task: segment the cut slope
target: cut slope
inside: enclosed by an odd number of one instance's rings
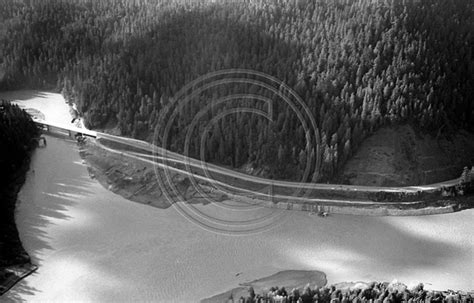
[[[472,166],[474,162],[474,134],[462,130],[456,134],[432,136],[419,134],[409,125],[402,126],[382,128],[365,140],[358,150],[346,164],[341,173],[341,179],[346,183],[359,185],[396,186],[417,185],[434,183],[459,177],[464,166]]]

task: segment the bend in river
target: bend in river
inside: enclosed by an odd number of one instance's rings
[[[286,220],[265,232],[243,236],[229,236],[207,232],[189,221],[172,208],[164,210],[128,201],[104,189],[97,181],[90,178],[73,141],[47,136],[48,146],[35,152],[27,180],[20,193],[16,218],[21,239],[33,262],[39,265],[38,271],[22,281],[9,292],[6,300],[91,301],[109,302],[122,301],[196,301],[234,287],[239,283],[270,275],[281,270],[292,269],[320,270],[326,272],[329,283],[362,280],[400,281],[409,284],[420,282],[433,289],[473,289],[473,209],[451,214],[416,217],[370,217],[333,215],[327,218],[311,216],[304,212],[290,212]],[[223,211],[217,205],[201,205],[197,208],[210,213]],[[239,216],[242,212],[234,212],[228,216]],[[28,108],[28,97],[23,103]],[[58,95],[45,94],[44,98]]]

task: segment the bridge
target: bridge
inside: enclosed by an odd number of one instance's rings
[[[67,132],[68,136],[72,136],[78,133],[88,137],[97,138],[97,132],[83,128],[80,128],[75,125],[71,124],[66,124],[56,123],[38,119],[35,119],[34,122],[41,128],[47,130],[45,131]]]
[[[52,122],[39,119],[34,119],[35,123],[47,131],[66,132],[68,136],[72,136],[78,133],[82,135],[115,143],[114,149],[108,148],[98,141],[97,145],[106,150],[128,156],[146,162],[151,162],[165,166],[174,168],[177,172],[202,178],[207,181],[216,181],[199,175],[206,175],[203,171],[203,162],[162,148],[146,142],[136,139],[112,135],[91,130],[71,124],[65,124]],[[293,189],[297,188],[304,189],[323,190],[334,191],[334,190],[354,192],[396,192],[415,193],[419,191],[423,192],[435,190],[445,186],[452,186],[459,183],[459,178],[455,179],[428,185],[391,187],[331,184],[313,183],[304,183],[291,181],[271,180],[256,176],[250,175],[209,163],[205,163],[206,169],[215,174],[240,180],[255,183],[264,186],[274,186]],[[142,153],[131,152],[127,149],[131,146],[140,149]],[[182,166],[187,165],[193,168],[192,174]],[[118,146],[122,145],[123,149]]]
[[[248,203],[261,203],[265,201],[265,206],[287,209],[289,204],[303,207],[323,205],[344,207],[349,206],[361,206],[414,205],[433,200],[441,199],[441,189],[445,187],[452,187],[459,184],[459,178],[429,185],[392,187],[310,183],[274,180],[246,174],[188,157],[136,139],[112,135],[82,128],[72,124],[51,122],[40,119],[34,119],[36,124],[47,131],[61,133],[71,137],[79,134],[97,139],[95,144],[105,150],[146,163],[155,165],[161,169],[165,169],[226,189],[225,192],[231,196],[245,198]],[[389,198],[384,197],[389,194]]]

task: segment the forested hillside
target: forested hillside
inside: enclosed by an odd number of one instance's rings
[[[380,1],[358,0],[291,1],[281,0],[220,1],[98,0],[0,0],[0,89],[56,85],[68,101],[77,103],[79,111],[84,115],[88,126],[94,128],[117,127],[122,134],[160,143],[161,137],[154,137],[154,129],[165,129],[167,111],[175,106],[173,97],[185,84],[208,72],[232,68],[246,68],[266,73],[283,81],[297,92],[309,108],[318,126],[321,142],[319,148],[307,145],[304,131],[295,114],[283,104],[274,105],[273,123],[264,117],[249,113],[237,113],[215,122],[204,139],[206,160],[235,167],[247,165],[265,169],[267,177],[299,179],[306,165],[310,163],[312,180],[325,181],[334,176],[367,135],[384,125],[409,122],[425,132],[463,128],[473,130],[474,60],[474,2],[470,0],[390,0]],[[170,129],[168,146],[182,153],[187,128],[200,110],[211,101],[232,93],[248,93],[273,97],[257,87],[241,85],[227,86],[204,92],[179,111],[176,125]],[[201,135],[191,136],[191,156],[200,157]],[[213,114],[202,118],[208,122],[233,104],[213,108]],[[247,100],[237,101],[263,110],[265,105]],[[312,175],[316,169],[316,156],[321,160],[320,174]]]
[[[40,133],[30,116],[16,105],[10,103],[0,99],[0,210],[0,282],[3,278],[3,267],[27,262],[29,259],[23,248],[19,239],[14,219],[15,217],[15,206],[18,192],[25,179],[25,176],[28,169],[31,151],[35,148],[37,143],[36,138]]]

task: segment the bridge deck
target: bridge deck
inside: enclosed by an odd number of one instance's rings
[[[97,137],[97,132],[82,128],[77,127],[73,125],[62,124],[58,123],[47,122],[42,120],[35,120],[36,125],[51,127],[57,129],[69,131],[76,133],[80,133],[86,136],[92,137],[95,138]]]

